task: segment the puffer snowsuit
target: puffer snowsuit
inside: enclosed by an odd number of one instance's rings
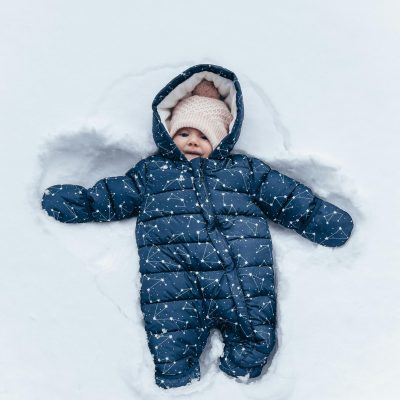
[[[136,238],[140,261],[141,285],[141,308],[143,312],[149,347],[154,359],[156,384],[165,388],[181,386],[200,376],[199,359],[211,329],[216,328],[221,331],[225,346],[219,367],[230,376],[259,376],[275,344],[276,301],[271,238],[267,218],[295,231],[302,236],[318,244],[333,247],[343,245],[349,238],[353,225],[350,215],[334,205],[315,196],[308,187],[272,169],[261,160],[244,155],[230,153],[239,136],[244,114],[241,89],[235,73],[218,66],[202,64],[192,67],[176,77],[159,92],[153,102],[153,137],[159,149],[158,153],[140,161],[123,176],[102,179],[89,189],[74,185],[58,185],[50,187],[43,196],[42,205],[49,215],[62,222],[71,223],[112,221],[137,216]],[[207,159],[198,157],[188,161],[176,146],[168,133],[168,119],[171,108],[194,88],[201,79],[211,79],[224,97],[234,116],[227,135]]]

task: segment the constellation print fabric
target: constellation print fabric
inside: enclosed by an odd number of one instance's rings
[[[89,189],[76,185],[58,185],[48,188],[43,196],[42,205],[49,215],[62,222],[70,223],[114,221],[137,216],[136,239],[140,258],[141,290],[140,296],[149,348],[154,359],[156,384],[164,388],[183,386],[200,377],[199,359],[211,329],[216,328],[221,331],[225,346],[219,366],[227,375],[257,377],[275,346],[276,301],[271,240],[267,218],[288,228],[316,243],[331,247],[341,246],[347,241],[352,231],[353,223],[349,214],[334,205],[315,196],[310,188],[272,169],[261,160],[243,155],[230,153],[239,136],[243,117],[243,107],[241,89],[236,77],[232,72],[214,65],[196,65],[177,76],[158,93],[153,102],[153,136],[159,150],[157,154],[142,160],[123,176],[102,179]],[[228,135],[213,151],[208,159],[198,157],[188,161],[174,144],[160,115],[158,106],[176,88],[192,77],[205,72],[229,80],[235,93],[236,116]]]

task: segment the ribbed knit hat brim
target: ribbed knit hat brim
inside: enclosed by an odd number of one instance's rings
[[[229,125],[233,118],[226,104],[221,100],[203,96],[193,95],[182,100],[174,107],[170,122],[169,131],[172,138],[178,130],[185,127],[189,127],[197,129],[203,133],[208,139],[214,149],[228,133]]]

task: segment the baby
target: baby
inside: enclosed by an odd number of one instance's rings
[[[46,190],[42,202],[43,208],[57,220],[68,223],[113,221],[137,216],[136,239],[140,261],[141,285],[141,304],[149,346],[155,365],[155,381],[162,388],[183,386],[200,377],[199,359],[211,329],[220,329],[224,343],[224,353],[219,361],[219,368],[230,376],[258,377],[268,360],[275,343],[276,303],[271,239],[267,218],[292,230],[315,243],[332,247],[344,245],[351,233],[354,224],[349,214],[334,205],[315,196],[308,187],[272,169],[261,160],[241,154],[230,154],[239,136],[244,114],[241,89],[235,73],[221,67],[207,64],[193,66],[176,77],[157,94],[153,102],[153,136],[158,148],[157,153],[140,161],[123,176],[102,179],[89,189],[74,185],[55,185]]]

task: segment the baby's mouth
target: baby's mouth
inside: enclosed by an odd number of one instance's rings
[[[186,151],[185,154],[192,155],[201,156],[202,154],[202,153],[194,151]]]

